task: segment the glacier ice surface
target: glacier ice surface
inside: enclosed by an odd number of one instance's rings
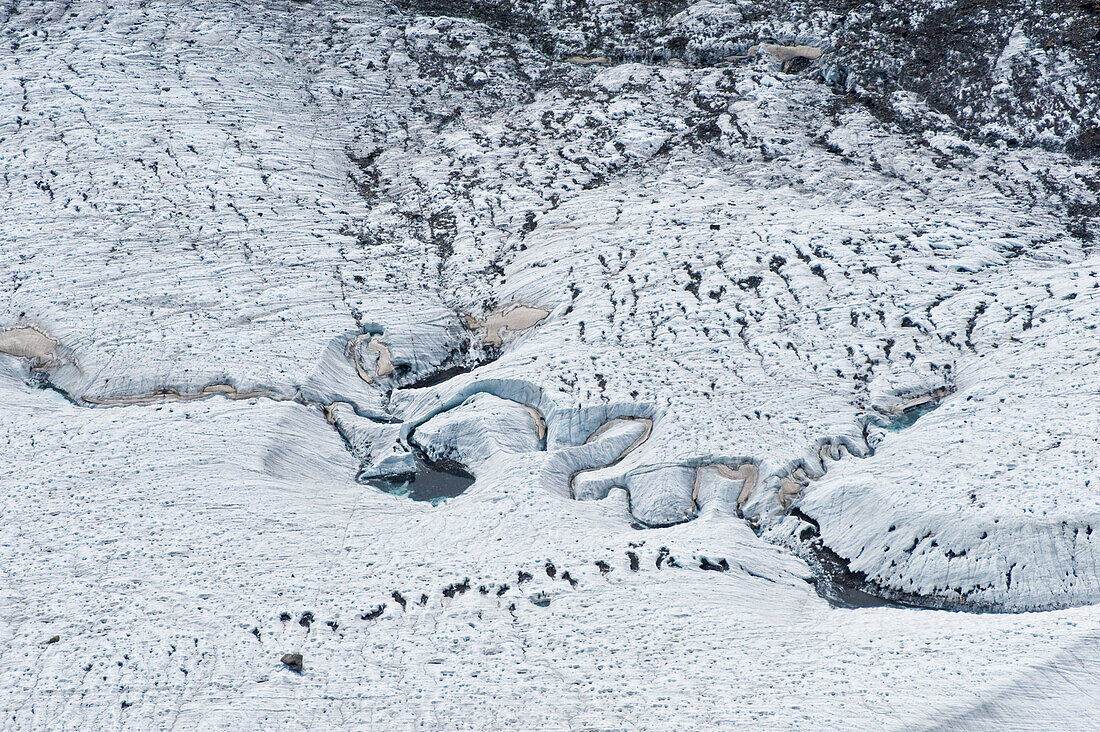
[[[0,1],[0,436],[0,566],[0,708],[8,728],[826,728],[1083,728],[1096,711],[1100,424],[1100,254],[1096,62],[1082,48],[1095,23],[1087,10],[957,9],[971,30],[967,46],[944,46],[942,8],[924,1],[842,14],[829,4],[727,3],[546,3],[533,0],[234,2]],[[467,474],[438,493],[409,474]]]

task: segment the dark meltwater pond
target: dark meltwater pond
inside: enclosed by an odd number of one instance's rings
[[[460,495],[473,484],[475,478],[459,464],[449,460],[430,461],[425,455],[416,452],[417,472],[390,477],[362,479],[361,482],[393,494],[437,505],[447,499]]]
[[[865,575],[850,568],[848,562],[822,542],[818,523],[797,508],[792,508],[791,513],[808,525],[798,534],[803,546],[797,553],[810,566],[815,576],[812,581],[817,594],[834,607],[846,609],[885,607],[909,609],[956,609],[981,610],[975,607],[960,607],[934,598],[893,591],[880,587],[869,581]]]
[[[912,609],[914,606],[891,600],[886,598],[863,590],[858,587],[842,583],[827,577],[819,577],[815,586],[819,595],[833,606],[838,608],[851,609],[879,607],[908,608]]]
[[[891,593],[889,597],[879,593],[866,579],[862,574],[851,571],[845,561],[834,552],[816,540],[808,545],[810,553],[803,557],[816,573],[815,591],[833,607],[848,609],[883,607],[911,609],[927,609],[937,607],[931,601],[915,596]]]
[[[910,427],[922,416],[929,413],[934,410],[940,405],[940,401],[932,400],[906,409],[888,424],[884,427],[888,431],[900,431]]]

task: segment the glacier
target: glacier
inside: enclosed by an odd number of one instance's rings
[[[1090,2],[850,4],[710,1],[375,0],[3,0],[0,4],[0,436],[0,557],[0,709],[3,728],[764,729],[1088,729],[1100,705],[1095,683],[1100,594],[1100,168],[1100,12]],[[426,501],[391,489],[426,469],[469,476],[458,489]]]

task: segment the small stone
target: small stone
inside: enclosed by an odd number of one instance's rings
[[[281,662],[288,668],[296,673],[301,674],[303,670],[303,656],[299,653],[286,653],[281,658]]]
[[[54,644],[59,642],[61,638],[57,635],[50,637],[46,644]]]
[[[533,604],[539,607],[548,607],[551,602],[551,598],[544,593],[537,593],[537,594],[530,596],[529,599]]]
[[[729,570],[729,565],[727,560],[723,558],[716,563],[711,561],[705,556],[701,558],[700,567],[702,570],[713,571],[719,571],[724,572]]]
[[[386,607],[386,603],[382,603],[372,609],[361,615],[361,620],[373,620],[378,618],[383,614]]]

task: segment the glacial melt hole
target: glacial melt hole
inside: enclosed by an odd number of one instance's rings
[[[434,506],[461,494],[473,484],[475,478],[461,464],[449,459],[430,460],[420,449],[413,448],[417,468],[415,472],[386,476],[360,479],[361,483],[372,486],[397,496],[407,497],[413,500],[428,502]]]

